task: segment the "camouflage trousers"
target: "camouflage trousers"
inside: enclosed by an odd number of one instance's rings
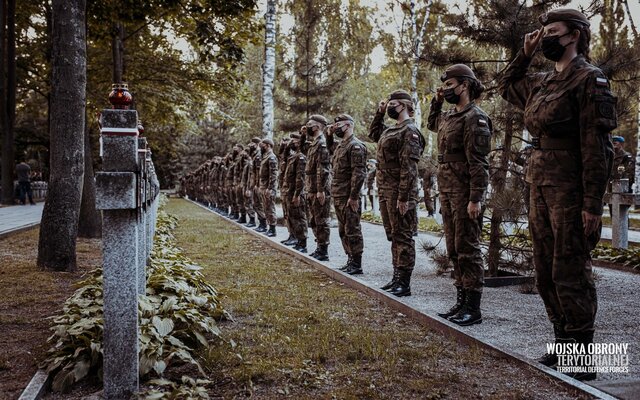
[[[306,240],[308,228],[307,222],[306,199],[302,195],[298,206],[294,205],[293,200],[293,196],[288,196],[286,201],[288,210],[287,217],[287,223],[290,234],[297,240]]]
[[[431,189],[427,188],[423,188],[423,192],[424,192],[423,198],[427,212],[432,215],[435,211],[435,197],[431,195]]]
[[[454,266],[454,285],[469,290],[481,292],[484,284],[484,271],[482,255],[480,245],[480,238],[482,222],[482,212],[478,219],[470,219],[467,210],[469,199],[469,193],[451,193],[441,192],[441,205],[440,209],[442,215],[448,256]]]
[[[238,212],[238,209],[236,199],[235,192],[232,187],[228,187],[226,188],[228,203],[232,213],[234,213]]]
[[[288,231],[290,236],[294,235],[289,225],[289,196],[285,194],[287,190],[286,187],[281,189],[280,194],[282,204],[283,218],[284,225],[285,225]]]
[[[531,184],[530,189],[529,225],[533,246],[536,285],[544,303],[550,322],[563,326],[566,333],[590,333],[594,331],[594,323],[597,310],[597,301],[596,290],[593,278],[590,252],[600,239],[601,225],[594,234],[587,237],[583,233],[582,210],[583,197],[580,186],[568,188],[562,187],[538,186]]]
[[[248,190],[244,190],[244,203],[247,215],[251,218],[255,218],[256,213],[254,208],[252,191]]]
[[[259,187],[255,186],[252,191],[253,201],[253,207],[259,219],[265,219],[265,213],[264,213],[262,197],[260,193]]]
[[[262,199],[265,215],[266,220],[269,225],[273,225],[275,226],[277,222],[275,206],[276,192],[275,190],[262,189],[261,193]],[[267,194],[268,193],[271,195],[267,196]]]
[[[360,256],[363,252],[363,238],[361,228],[361,205],[359,200],[358,203],[358,210],[354,211],[347,205],[348,197],[334,197],[334,205],[336,216],[338,221],[339,233],[343,248],[346,254],[350,256]]]
[[[415,242],[413,236],[414,230],[416,226],[416,200],[409,200],[409,209],[404,215],[400,214],[397,204],[397,192],[385,191],[380,190],[379,205],[387,240],[391,241],[392,259],[393,266],[399,270],[412,271],[415,265]]]
[[[316,241],[318,245],[329,245],[330,241],[330,229],[329,225],[330,221],[330,207],[331,199],[330,195],[326,195],[324,204],[320,204],[320,202],[314,194],[308,196],[311,219],[309,224],[312,228]]]
[[[235,193],[238,207],[238,212],[242,213],[246,213],[245,199],[244,192],[244,191],[241,185],[236,185],[234,189],[235,189]]]

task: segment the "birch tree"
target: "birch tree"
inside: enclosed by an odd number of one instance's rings
[[[411,96],[415,106],[415,115],[414,117],[416,125],[420,128],[422,127],[422,117],[421,102],[418,95],[418,71],[423,44],[423,39],[425,35],[428,22],[430,17],[431,7],[433,0],[427,0],[424,9],[422,10],[423,14],[422,22],[419,29],[416,14],[416,0],[411,0],[409,7],[411,31],[411,41],[412,45],[411,60]],[[427,134],[427,154],[431,154],[432,148],[432,135]]]
[[[265,16],[265,58],[262,70],[262,78],[263,82],[262,93],[262,106],[263,124],[262,131],[263,137],[273,139],[274,117],[274,104],[273,93],[275,73],[276,61],[275,45],[276,45],[276,0],[267,0],[267,10]]]

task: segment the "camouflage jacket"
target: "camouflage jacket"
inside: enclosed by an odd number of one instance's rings
[[[297,197],[304,194],[305,174],[306,158],[303,153],[299,151],[289,156],[287,160],[286,175],[284,180],[286,188],[281,189],[290,198]]]
[[[369,137],[377,143],[377,167],[376,180],[380,193],[384,196],[385,192],[398,194],[398,201],[418,200],[418,162],[425,146],[425,141],[414,120],[410,118],[398,124],[388,127],[384,123],[384,113],[377,112],[369,128]]]
[[[225,183],[225,188],[228,189],[234,186],[234,181],[235,169],[236,161],[232,160],[228,166],[227,165],[225,180],[224,185]]]
[[[575,190],[577,185],[584,194],[582,210],[598,215],[602,215],[602,199],[609,179],[613,158],[613,153],[610,132],[617,127],[616,98],[612,95],[608,81],[600,69],[586,62],[585,58],[579,54],[563,72],[527,73],[532,60],[521,52],[508,67],[500,80],[499,87],[502,97],[524,111],[524,123],[532,137],[540,142],[533,151],[529,160],[526,179],[529,183],[542,186],[554,186]],[[560,140],[571,143],[571,146],[556,144]]]
[[[253,166],[251,158],[247,158],[249,159],[245,160],[243,169],[242,174],[241,185],[244,191],[253,189],[252,188],[250,184],[251,175],[251,171],[253,168]]]
[[[428,118],[428,128],[437,133],[437,140],[439,165],[437,177],[440,192],[449,193],[469,193],[469,201],[476,202],[483,200],[488,183],[488,165],[487,155],[490,151],[492,127],[491,122],[485,112],[472,102],[459,111],[453,108],[445,112],[442,111],[443,102],[438,102],[435,97],[432,101]],[[453,158],[447,160],[448,156]]]
[[[274,151],[270,151],[264,155],[261,162],[259,174],[260,190],[269,190],[274,191],[277,189],[278,175],[278,161],[276,155],[272,152]]]
[[[332,178],[331,193],[333,197],[348,197],[354,200],[359,199],[361,190],[367,175],[366,163],[367,155],[367,150],[363,143],[354,136],[356,135],[351,135],[348,139],[340,141],[333,154],[332,165]]]
[[[259,149],[254,156],[252,160],[252,167],[250,173],[250,185],[251,189],[259,187],[259,174],[261,163],[262,158]]]
[[[241,153],[237,158],[234,170],[234,174],[233,183],[234,187],[240,186],[242,183],[243,174],[245,166],[248,161]]]
[[[321,192],[329,195],[331,186],[331,161],[329,151],[324,137],[321,133],[314,141],[308,151],[306,168],[305,169],[305,188],[309,194],[315,194]]]

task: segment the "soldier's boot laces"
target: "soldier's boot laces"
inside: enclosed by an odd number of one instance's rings
[[[264,219],[260,219],[259,217],[259,226],[254,230],[257,232],[261,233],[266,231],[267,230],[266,225],[266,220]]]
[[[463,306],[459,312],[448,319],[450,321],[460,326],[470,326],[470,325],[482,323],[482,318],[480,308],[481,299],[482,293],[474,290],[467,290],[465,302]]]
[[[348,259],[346,263],[338,269],[341,271],[345,271],[345,272],[350,268],[352,260],[352,256],[350,255],[348,255]]]
[[[555,368],[558,362],[558,358],[556,354],[552,353],[547,353],[535,360],[548,367]],[[554,323],[554,329],[555,343],[564,343],[571,339],[566,339],[566,334],[561,324]]]
[[[269,228],[270,229],[266,232],[266,236],[271,237],[275,237],[276,235],[276,226],[274,225],[270,225]]]
[[[396,284],[398,279],[398,269],[394,267],[394,270],[392,280],[388,282],[388,283],[381,287],[379,288],[382,290],[388,291],[395,287]]]
[[[349,269],[346,272],[347,274],[352,275],[358,275],[363,274],[362,265],[362,256],[360,255],[354,255],[352,258],[352,262]]]
[[[411,277],[411,271],[402,270],[398,270],[398,278],[396,283],[393,288],[389,290],[389,294],[390,293],[398,297],[412,296],[411,295],[410,281]]]
[[[441,313],[437,313],[437,315],[445,319],[450,317],[458,313],[465,303],[466,293],[462,287],[456,285],[457,294],[456,298],[456,302],[447,312]]]
[[[240,217],[237,222],[241,224],[246,224],[247,222],[247,217],[246,213],[242,213]]]
[[[253,217],[249,217],[249,220],[247,224],[246,223],[246,227],[250,227],[248,228],[255,227],[256,225],[255,220],[255,216]]]
[[[293,248],[293,249],[298,251],[302,253],[307,253],[307,240],[305,239],[300,239],[302,240],[298,240],[296,244]]]
[[[328,250],[328,245],[326,244],[320,244],[322,245],[318,245],[318,250],[317,248],[318,253],[314,256],[314,258],[320,261],[329,261]]]

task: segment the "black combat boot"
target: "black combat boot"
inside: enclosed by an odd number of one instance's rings
[[[291,236],[282,244],[285,244],[287,246],[293,246],[297,245],[298,241],[295,237]]]
[[[398,297],[411,296],[410,281],[411,277],[411,271],[403,270],[398,270],[398,278],[396,284],[393,288],[389,290],[389,294],[390,293]]]
[[[584,371],[566,373],[566,375],[580,381],[589,381],[597,379],[597,373],[589,371],[589,368],[595,366],[594,364],[589,362],[591,357],[589,356],[588,347],[593,341],[593,332],[583,332],[581,333],[573,333],[571,334],[567,333],[568,341],[572,342],[574,341],[579,344],[583,344],[585,349],[585,357],[581,357],[581,359],[578,363],[578,367],[583,367]]]
[[[270,225],[268,231],[266,232],[266,236],[271,237],[275,237],[276,235],[276,226],[274,225]]]
[[[320,250],[320,246],[318,245],[317,245],[315,250],[310,254],[309,255],[315,259],[318,254]]]
[[[352,262],[350,268],[344,272],[350,275],[358,275],[363,274],[362,265],[362,256],[360,255],[356,255],[352,256]]]
[[[251,217],[249,217],[249,220],[247,224],[246,223],[246,227],[251,228],[256,226],[255,220],[255,216]]]
[[[350,255],[348,255],[348,259],[345,265],[341,266],[339,269],[340,271],[344,271],[346,272],[351,266],[352,260],[352,256]]]
[[[266,223],[266,219],[259,218],[259,226],[255,229],[253,229],[257,232],[261,233],[266,231],[267,229]]]
[[[458,313],[463,306],[465,302],[466,296],[466,292],[461,286],[456,286],[457,293],[456,302],[450,309],[449,311],[442,313],[437,313],[437,315],[445,319],[450,317]]]
[[[558,359],[557,355],[554,353],[547,353],[536,360],[540,363],[548,367],[555,368],[556,364],[557,366]],[[563,325],[560,323],[554,323],[553,326],[555,339],[555,343],[562,343],[566,341],[566,334],[564,331]]]
[[[474,290],[465,290],[466,294],[465,303],[458,313],[449,318],[449,321],[461,326],[470,326],[470,325],[482,323],[482,319],[480,307],[482,292]]]
[[[328,245],[326,244],[320,244],[322,245],[318,245],[317,252],[315,256],[312,256],[316,259],[320,261],[329,261],[328,250]]]
[[[307,240],[305,239],[300,239],[302,240],[298,240],[296,244],[293,248],[293,249],[298,251],[302,253],[307,253]]]
[[[296,240],[293,237],[293,236],[290,232],[289,235],[286,239],[280,241],[280,243],[286,245],[290,245],[292,240]],[[290,244],[287,244],[288,243]]]
[[[392,280],[388,282],[388,283],[381,287],[379,288],[382,290],[388,291],[395,287],[396,284],[398,280],[398,269],[394,267]]]
[[[240,217],[238,218],[237,222],[241,224],[246,224],[247,222],[246,213],[242,213]]]

